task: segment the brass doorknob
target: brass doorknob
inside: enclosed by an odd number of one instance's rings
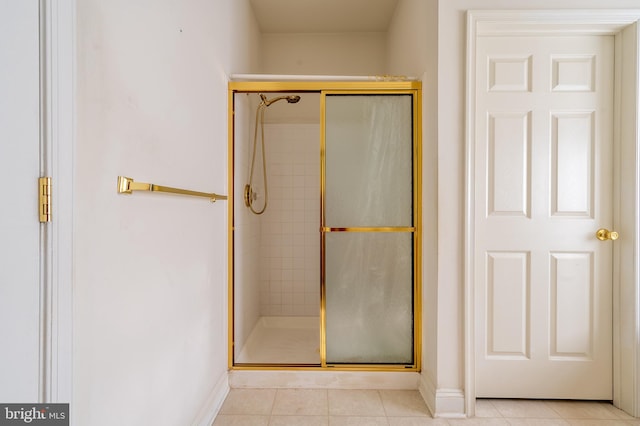
[[[604,228],[600,228],[596,233],[596,237],[600,240],[602,241],[611,240],[616,240],[620,237],[619,236],[618,232],[614,231],[610,231]]]

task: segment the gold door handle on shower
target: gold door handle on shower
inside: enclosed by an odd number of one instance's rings
[[[600,228],[596,233],[596,237],[601,241],[611,240],[613,241],[618,240],[619,236],[618,232],[614,231],[611,231],[604,228]]]

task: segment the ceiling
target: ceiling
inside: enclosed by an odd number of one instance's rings
[[[250,0],[252,7],[262,33],[305,33],[360,32],[386,32],[396,7],[398,0]]]

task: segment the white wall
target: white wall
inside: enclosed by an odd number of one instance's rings
[[[525,0],[517,2],[510,0],[439,0],[438,11],[438,94],[437,106],[438,156],[438,209],[439,215],[438,264],[438,372],[437,385],[439,389],[464,389],[464,349],[463,338],[464,300],[463,296],[464,200],[465,116],[464,112],[465,76],[466,11],[482,9],[556,9],[639,8],[638,0],[609,0],[605,2],[597,0]]]
[[[261,72],[269,74],[333,75],[380,75],[385,73],[386,65],[385,33],[334,33],[312,34],[286,34],[263,34],[261,41],[261,54],[262,68]]]
[[[74,263],[74,393],[72,417],[76,425],[186,425],[210,417],[226,391],[227,341],[227,202],[212,204],[205,199],[137,193],[130,196],[116,195],[116,176],[125,175],[142,181],[204,191],[227,192],[227,73],[257,71],[258,31],[247,1],[164,0],[114,1],[89,0],[78,3],[78,80]]]
[[[423,382],[428,383],[429,390],[426,396],[431,407],[435,408],[435,391],[438,375],[438,328],[440,312],[438,308],[438,272],[437,268],[438,250],[435,230],[438,226],[437,201],[438,146],[437,120],[438,72],[437,65],[438,7],[437,0],[400,0],[396,9],[389,28],[387,41],[388,57],[388,73],[394,75],[408,75],[420,77],[423,83],[422,158],[422,172],[423,243],[422,324],[423,328],[422,339],[422,368]]]
[[[39,67],[40,51],[38,38],[40,14],[37,2],[3,2],[0,6],[0,61],[2,65],[0,75],[0,174],[2,181],[12,183],[5,186],[5,206],[0,212],[0,338],[3,348],[0,355],[0,401],[12,402],[37,401],[43,391],[40,387],[40,347],[45,343],[40,330],[41,314],[41,276],[47,270],[41,270],[40,258],[41,242],[41,227],[39,223],[37,197],[33,192],[34,185],[41,173],[50,171],[41,169]],[[43,127],[42,132],[48,135],[48,127]]]

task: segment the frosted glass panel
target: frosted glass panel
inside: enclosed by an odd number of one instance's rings
[[[412,226],[412,95],[326,95],[325,153],[326,157],[325,192],[325,227],[341,227]]]
[[[366,363],[413,364],[413,233],[378,233],[329,233],[325,234],[326,254],[325,262],[326,316],[326,363]]]

